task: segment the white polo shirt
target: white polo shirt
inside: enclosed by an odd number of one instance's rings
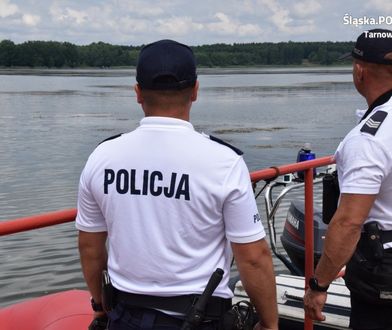
[[[344,139],[340,144],[335,154],[341,193],[364,194],[376,194],[377,198],[365,222],[377,221],[381,230],[392,230],[392,112],[392,92],[387,95],[385,102],[375,107],[368,116],[353,129]]]
[[[225,271],[224,277],[214,294],[226,298],[231,297],[232,293],[227,286],[229,278],[232,255],[229,242],[246,243],[265,238],[265,232],[260,220],[251,185],[249,173],[242,157],[230,148],[196,132],[190,123],[182,120],[163,117],[145,117],[136,130],[103,143],[90,155],[80,180],[76,226],[79,230],[89,232],[108,231],[108,269],[114,286],[122,291],[145,294],[167,296],[196,293],[202,293],[212,273],[218,266]]]

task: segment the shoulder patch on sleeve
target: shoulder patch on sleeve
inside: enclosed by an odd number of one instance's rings
[[[368,119],[362,127],[360,131],[366,133],[368,133],[374,136],[385,119],[387,117],[388,113],[384,111],[377,111]]]
[[[231,149],[236,153],[239,155],[243,155],[243,152],[239,149],[224,141],[211,135],[209,135],[210,140],[214,141],[225,146],[230,148]]]
[[[109,141],[117,138],[119,137],[124,133],[120,133],[120,134],[115,135],[105,139],[106,140],[101,141],[98,145],[99,145],[107,141]]]

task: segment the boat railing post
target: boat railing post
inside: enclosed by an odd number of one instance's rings
[[[304,176],[305,186],[305,290],[307,289],[308,285],[309,278],[313,275],[314,269],[314,245],[313,204],[313,167],[305,170]],[[310,318],[305,315],[304,330],[313,330],[313,322]]]

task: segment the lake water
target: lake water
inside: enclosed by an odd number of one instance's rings
[[[30,70],[10,71],[2,70],[0,74],[0,169],[1,176],[0,197],[0,221],[50,211],[75,207],[79,175],[89,154],[99,142],[110,136],[136,128],[143,114],[136,102],[132,87],[135,83],[134,70],[62,70],[40,71]],[[351,68],[321,68],[303,69],[284,69],[200,70],[199,75],[200,86],[199,97],[192,109],[191,120],[197,130],[212,134],[233,144],[245,152],[244,158],[251,170],[295,162],[298,149],[306,142],[311,142],[313,151],[320,157],[332,154],[342,138],[355,123],[355,108],[366,108],[365,102],[357,93],[352,85]],[[80,270],[76,241],[76,231],[72,223],[1,238],[0,243],[0,306],[45,293],[65,289],[85,287]],[[278,272],[283,267],[275,260]]]

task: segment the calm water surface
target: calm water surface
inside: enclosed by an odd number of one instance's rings
[[[107,137],[136,128],[142,116],[142,112],[136,102],[132,87],[135,82],[133,71],[121,70],[29,71],[0,72],[0,171],[1,175],[0,196],[0,221],[55,210],[75,207],[79,175],[88,156],[98,143]],[[354,109],[367,107],[352,86],[350,68],[309,69],[210,70],[199,72],[200,87],[199,98],[191,111],[191,120],[197,130],[212,134],[237,146],[245,152],[245,158],[250,170],[294,162],[297,150],[306,142],[311,142],[318,157],[332,154],[342,138],[355,123]],[[72,223],[4,237],[0,241],[0,306],[44,293],[73,288],[84,288],[76,247],[76,231]],[[278,272],[283,269],[280,263],[274,260]]]

